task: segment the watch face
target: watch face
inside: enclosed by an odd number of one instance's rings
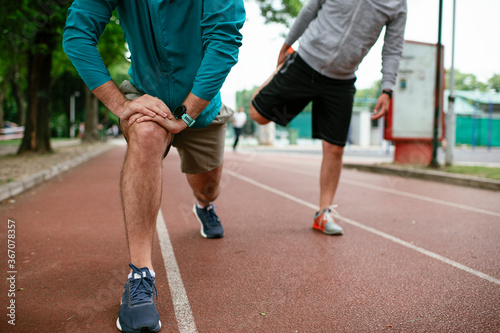
[[[184,105],[181,105],[177,107],[174,111],[174,116],[177,120],[178,119],[186,112],[186,109]]]

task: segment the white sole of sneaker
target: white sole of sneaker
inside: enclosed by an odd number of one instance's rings
[[[117,318],[117,320],[116,325],[118,329],[122,332],[123,332],[122,329],[121,324],[120,326],[119,318]],[[159,321],[159,329],[156,331],[150,331],[153,332],[157,332],[161,330],[161,321]]]
[[[193,207],[193,213],[195,217],[199,223],[200,225],[200,233],[202,237],[207,238],[207,236],[203,231],[203,225],[201,221],[196,212],[196,203]]]

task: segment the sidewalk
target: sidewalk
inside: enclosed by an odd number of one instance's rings
[[[392,146],[386,148],[378,146],[367,147],[353,146],[346,146],[344,153],[343,162],[344,168],[387,174],[399,175],[400,176],[440,182],[489,190],[500,191],[500,181],[460,174],[454,174],[437,170],[420,170],[407,166],[391,164],[394,160],[394,147]],[[258,152],[322,155],[320,140],[315,140],[299,139],[297,145],[289,145],[286,140],[278,140],[274,146],[258,146],[256,140],[252,138],[240,139],[240,150],[254,150]],[[500,148],[495,148],[488,150],[482,147],[473,149],[469,147],[457,147],[454,152],[454,165],[474,166],[495,167],[500,168]],[[438,149],[438,162],[443,166],[445,162],[444,150]],[[227,145],[231,143],[233,139],[229,138],[226,142]]]

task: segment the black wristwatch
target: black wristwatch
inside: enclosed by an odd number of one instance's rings
[[[387,94],[388,95],[391,100],[392,98],[392,92],[393,94],[392,90],[386,89],[385,88],[382,92],[383,94]]]
[[[195,120],[189,116],[186,112],[186,108],[184,105],[180,105],[175,109],[173,114],[176,119],[182,119],[190,128],[195,122]]]

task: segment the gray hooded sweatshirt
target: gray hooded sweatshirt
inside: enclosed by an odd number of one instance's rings
[[[318,72],[328,77],[338,79],[350,79],[354,78],[359,65],[378,38],[384,26],[386,27],[382,56],[382,89],[393,89],[395,83],[403,48],[407,9],[406,0],[310,0],[304,7],[296,19],[285,41],[286,44],[291,45],[301,37],[298,53],[306,63]]]

